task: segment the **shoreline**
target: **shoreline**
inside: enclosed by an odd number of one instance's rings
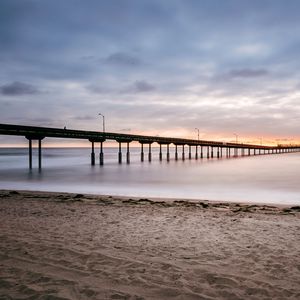
[[[291,209],[296,212],[299,210],[300,212],[300,205],[294,204],[282,204],[272,203],[260,201],[255,202],[237,201],[211,200],[202,199],[180,198],[153,197],[142,197],[134,196],[116,195],[110,194],[112,195],[96,194],[82,193],[60,192],[33,190],[4,189],[0,189],[0,195],[4,193],[12,193],[29,194],[34,193],[37,197],[38,195],[47,196],[54,196],[64,195],[69,197],[74,198],[78,201],[85,199],[86,200],[91,200],[86,202],[92,203],[91,199],[92,200],[102,199],[113,200],[116,205],[119,201],[121,203],[138,204],[144,202],[155,205],[155,204],[169,206],[191,206],[196,206],[194,207],[202,206],[203,203],[206,208],[216,208],[221,206],[225,206],[229,208],[233,208],[239,206],[247,208],[255,208],[258,210],[265,208],[276,211],[279,210]]]
[[[274,206],[202,201],[172,200],[132,197],[119,197],[81,194],[4,190],[0,190],[0,214],[1,224],[0,239],[0,299],[34,298],[39,299],[121,299],[146,300],[187,299],[265,300],[300,299],[300,207],[278,207]]]

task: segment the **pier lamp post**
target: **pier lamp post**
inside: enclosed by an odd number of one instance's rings
[[[197,128],[194,129],[197,130],[198,134],[198,143],[199,141],[199,129]]]
[[[99,113],[98,115],[102,116],[103,122],[103,133],[105,133],[105,116],[103,114]]]
[[[238,143],[238,135],[236,133],[232,133],[235,135],[236,139],[236,143]]]

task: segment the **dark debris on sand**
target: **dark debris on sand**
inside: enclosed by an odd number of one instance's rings
[[[78,194],[57,193],[20,191],[12,191],[0,190],[0,199],[10,198],[13,199],[23,199],[51,201],[66,203],[71,203],[76,202],[81,203],[101,205],[113,205],[148,206],[146,205],[165,207],[180,207],[205,210],[226,211],[236,214],[251,213],[274,214],[286,214],[293,215],[300,212],[300,206],[283,207],[279,207],[267,205],[246,204],[225,202],[210,202],[206,200],[197,201],[193,200],[156,200],[145,198],[131,198],[108,196],[102,196]]]

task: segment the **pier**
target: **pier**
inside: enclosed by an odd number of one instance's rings
[[[92,165],[96,164],[95,144],[99,146],[99,165],[104,165],[104,156],[103,143],[108,140],[115,140],[119,145],[117,160],[120,165],[123,161],[122,144],[126,144],[126,163],[130,164],[130,143],[135,141],[141,144],[141,154],[140,158],[142,162],[145,160],[145,148],[148,149],[148,161],[152,162],[152,152],[151,148],[154,142],[159,146],[159,160],[162,161],[163,157],[163,148],[166,148],[166,160],[170,162],[170,146],[172,143],[175,147],[174,160],[180,159],[185,160],[186,158],[185,154],[186,146],[188,147],[188,159],[192,160],[192,149],[195,149],[195,160],[198,160],[198,149],[200,149],[200,159],[203,159],[204,153],[204,149],[206,148],[207,159],[216,158],[222,158],[224,154],[228,158],[232,157],[256,155],[277,154],[296,152],[300,151],[300,145],[284,145],[272,146],[236,143],[226,143],[226,142],[166,137],[137,135],[108,132],[88,131],[67,129],[17,125],[7,124],[0,124],[0,135],[21,136],[25,137],[28,141],[29,168],[32,169],[32,153],[33,141],[37,141],[38,147],[38,168],[42,169],[42,141],[46,138],[54,138],[75,139],[88,140],[91,144],[91,153],[90,160]],[[181,155],[177,154],[181,149]]]

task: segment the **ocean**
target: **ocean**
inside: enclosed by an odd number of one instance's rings
[[[166,162],[166,153],[163,154],[163,160],[159,161],[158,148],[152,147],[152,161],[148,163],[148,148],[145,149],[145,162],[140,162],[140,147],[131,147],[131,163],[126,165],[126,148],[123,149],[123,163],[118,165],[118,148],[110,147],[104,149],[104,166],[99,166],[99,154],[96,150],[96,166],[90,166],[90,148],[43,148],[42,171],[37,170],[37,148],[33,153],[33,170],[28,170],[28,148],[0,148],[0,189],[31,190],[82,193],[126,196],[175,198],[257,203],[300,205],[300,153],[247,156],[234,158],[219,158],[207,159],[207,158],[195,160],[195,155],[193,151],[193,158],[189,160],[186,146],[185,161],[181,160],[181,146],[178,152],[179,160],[175,162],[174,148],[170,149],[170,161]]]

